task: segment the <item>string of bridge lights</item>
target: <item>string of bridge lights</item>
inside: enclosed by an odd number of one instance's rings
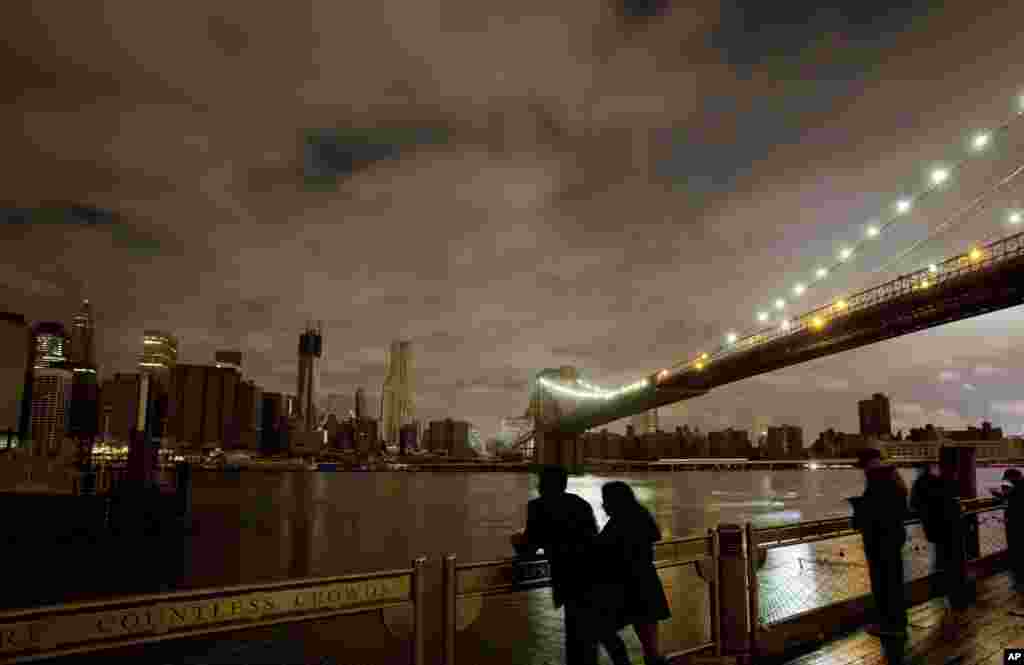
[[[864,236],[854,243],[841,246],[831,263],[820,265],[813,272],[814,277],[806,282],[797,282],[792,289],[793,296],[800,297],[844,266],[854,257],[863,245],[876,238],[910,212],[915,205],[948,184],[953,175],[971,156],[985,152],[995,141],[998,136],[1009,131],[1014,121],[1024,114],[1024,93],[1016,99],[1017,109],[1011,118],[995,129],[978,131],[971,135],[968,154],[950,165],[939,165],[932,168],[928,175],[928,185],[918,193],[905,196],[895,201],[888,215],[870,222],[865,229]],[[551,390],[578,399],[610,400],[648,387],[651,381],[646,378],[613,390],[598,387],[580,379],[574,381],[582,390],[539,377],[538,383]],[[661,381],[678,369],[702,370],[714,359],[728,352],[741,338],[734,330],[725,334],[726,344],[715,349],[713,353],[701,352],[694,359],[677,363],[669,369],[662,369],[657,374],[657,380]],[[772,307],[757,311],[757,322],[766,323],[771,319],[770,309],[782,313],[789,304],[785,298],[779,297],[772,302]],[[1006,213],[1006,222],[1013,226],[1024,224],[1024,210],[1011,210]],[[982,259],[982,251],[975,246],[963,257],[971,261]],[[778,330],[789,332],[793,325],[790,317],[782,317],[778,324]],[[817,330],[824,326],[824,319],[815,315],[811,320],[811,326]],[[840,312],[848,307],[846,301],[841,299],[829,306]],[[929,274],[937,274],[940,268],[932,262],[927,268]],[[921,288],[928,288],[928,279],[921,281]],[[1021,171],[1014,171],[1013,177]]]

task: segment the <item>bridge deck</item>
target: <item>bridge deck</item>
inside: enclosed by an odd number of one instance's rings
[[[910,639],[908,664],[926,663],[930,665],[1003,665],[1003,649],[1010,646],[1024,647],[1024,596],[1011,591],[1009,574],[1004,573],[978,580],[978,600],[968,611],[966,624],[961,628],[958,639],[943,639],[941,624],[944,609],[941,600],[933,600],[909,609]],[[855,633],[835,640],[810,653],[786,662],[786,665],[881,665],[885,663],[879,640],[860,630]]]

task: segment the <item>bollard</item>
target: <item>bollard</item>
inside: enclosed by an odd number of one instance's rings
[[[738,656],[741,660],[750,654],[751,621],[749,614],[750,598],[748,588],[748,566],[745,533],[744,528],[734,524],[720,524],[717,528],[719,557],[718,562],[717,591],[719,600],[717,609],[720,614],[720,630],[721,654],[727,656]]]

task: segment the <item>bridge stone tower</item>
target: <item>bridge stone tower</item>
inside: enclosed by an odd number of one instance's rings
[[[576,368],[569,366],[563,366],[557,369],[545,369],[537,374],[532,387],[529,412],[535,423],[535,462],[542,464],[557,464],[567,466],[580,466],[583,462],[583,444],[578,436],[557,431],[554,426],[562,416],[572,412],[575,407],[575,401],[571,396],[558,394],[544,387],[540,382],[541,378],[567,385],[573,383],[579,377]]]

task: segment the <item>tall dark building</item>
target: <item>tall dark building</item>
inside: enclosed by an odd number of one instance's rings
[[[860,435],[867,437],[891,438],[892,434],[891,411],[889,398],[882,394],[876,392],[871,399],[858,402],[858,407],[860,426]]]
[[[317,425],[315,405],[319,364],[319,360],[322,354],[322,340],[321,327],[310,324],[300,336],[298,348],[298,375],[297,388],[298,430],[304,432],[312,432]]]
[[[68,364],[67,350],[69,345],[64,325],[59,322],[39,322],[33,328],[33,334],[35,342],[35,352],[34,365],[36,369],[51,368],[66,368]]]
[[[35,342],[32,332],[23,316],[11,313],[0,312],[0,449],[19,447],[22,441],[27,441],[29,437],[31,420],[33,353]]]
[[[83,300],[81,308],[73,317],[70,345],[70,360],[74,367],[96,369],[95,346],[95,327],[92,309],[89,300]]]

